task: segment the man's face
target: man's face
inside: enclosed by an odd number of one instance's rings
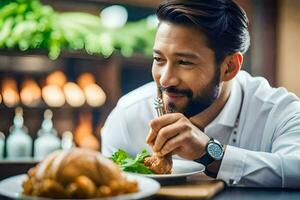
[[[152,74],[155,81],[162,92],[164,102],[168,111],[171,112],[180,112],[189,117],[201,112],[210,106],[215,101],[219,94],[219,70],[216,70],[215,58],[215,54],[213,50],[207,47],[206,41],[204,35],[198,30],[194,28],[185,26],[170,24],[172,23],[162,22],[159,27],[156,36],[154,46],[153,57]]]

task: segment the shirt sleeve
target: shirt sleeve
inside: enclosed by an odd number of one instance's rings
[[[122,112],[122,108],[118,106],[114,108],[114,109],[110,114],[107,119],[104,126],[101,131],[101,151],[103,155],[109,157],[116,151],[123,146],[128,143],[128,142],[125,136],[127,133],[127,129],[126,124],[124,118],[124,112]]]
[[[252,151],[228,145],[223,158],[217,178],[223,180],[228,184],[232,186],[263,187],[278,187],[299,188],[300,184],[300,175],[299,171],[300,167],[300,114],[293,114],[293,116],[283,121],[277,126],[275,136],[272,142],[272,148],[271,152]]]

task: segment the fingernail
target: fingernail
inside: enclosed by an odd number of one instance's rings
[[[151,147],[152,147],[152,149],[154,144],[150,142],[146,143]]]

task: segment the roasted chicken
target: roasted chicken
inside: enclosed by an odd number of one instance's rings
[[[23,194],[33,196],[53,198],[63,198],[78,199],[89,198],[106,197],[135,192],[138,190],[137,181],[129,181],[126,177],[122,175],[120,170],[117,165],[110,160],[101,155],[99,152],[91,150],[75,148],[76,149],[58,151],[51,154],[39,164],[28,172],[28,179],[23,184]]]

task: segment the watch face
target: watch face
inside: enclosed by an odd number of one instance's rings
[[[223,150],[221,146],[215,143],[210,143],[209,145],[208,143],[207,149],[207,153],[216,160],[218,160],[222,159],[223,154]]]

